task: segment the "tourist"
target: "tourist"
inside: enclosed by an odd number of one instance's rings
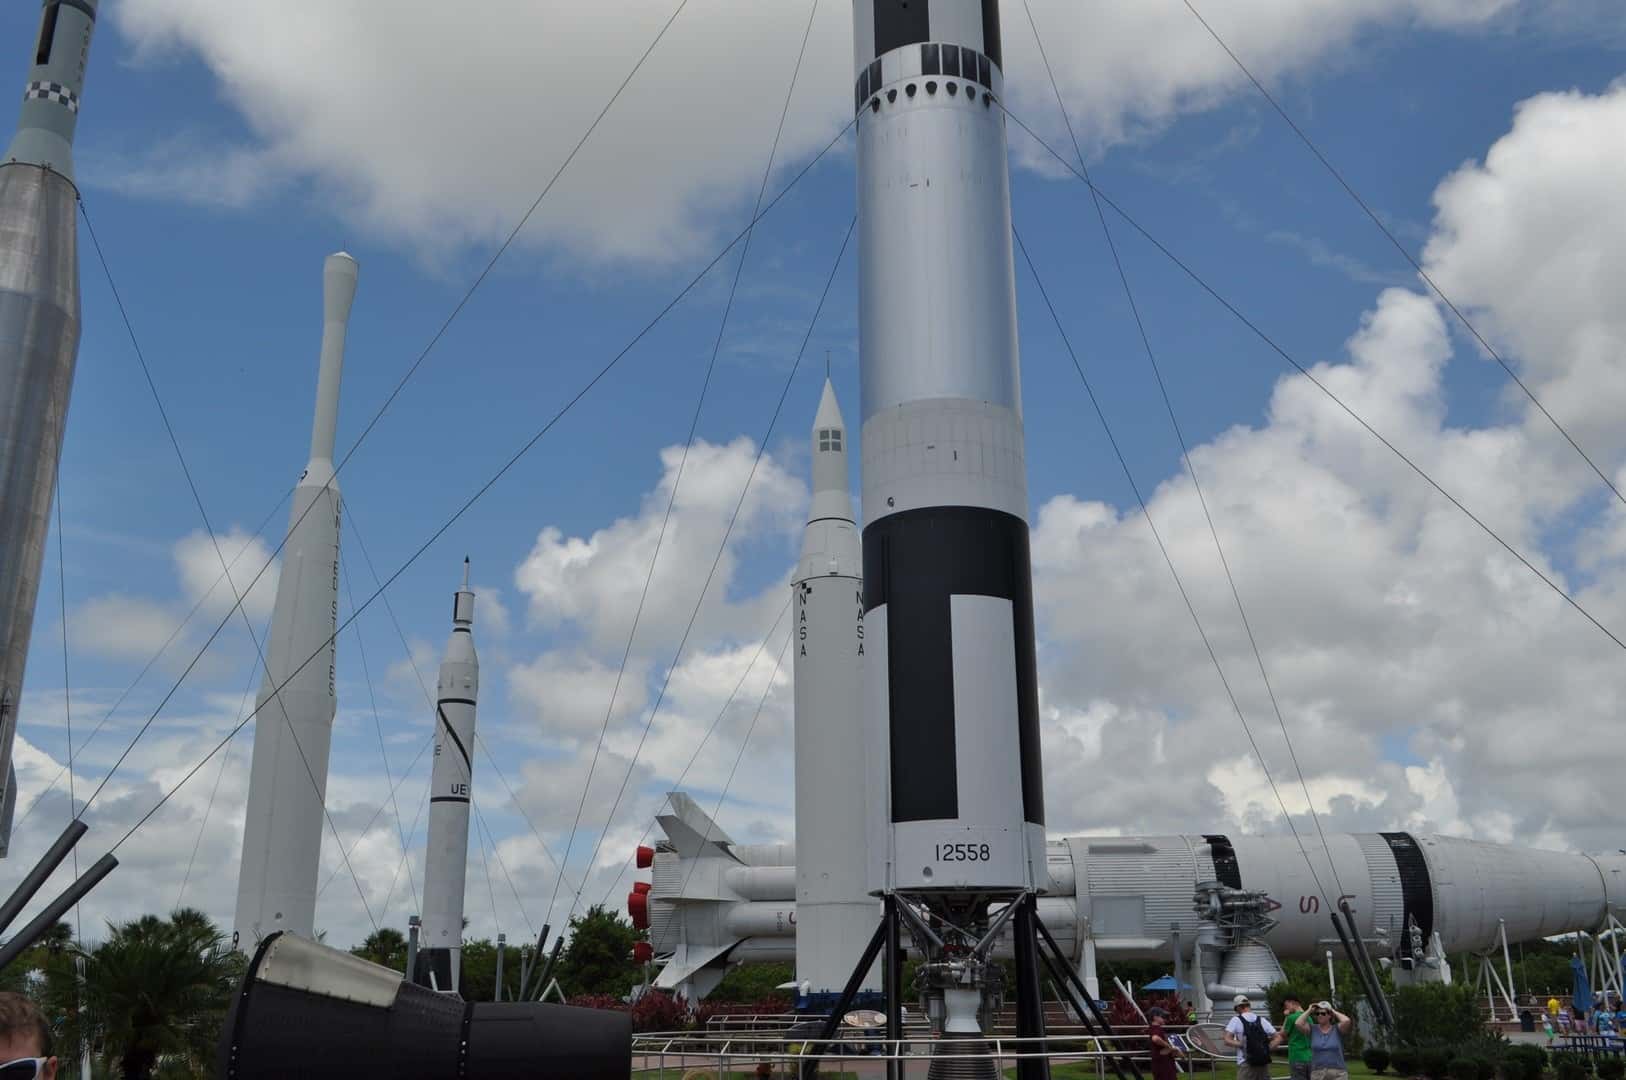
[[[1248,996],[1238,994],[1234,1000],[1234,1015],[1225,1028],[1224,1043],[1236,1050],[1237,1080],[1270,1080],[1269,1071],[1271,1060],[1271,1041],[1277,1032],[1267,1019],[1254,1015]]]
[[[1299,1028],[1297,1022],[1306,1013],[1301,998],[1295,993],[1289,993],[1284,998],[1283,1026],[1273,1041],[1273,1047],[1286,1042],[1288,1049],[1288,1058],[1291,1080],[1310,1080],[1312,1054],[1308,1030]]]
[[[1322,1001],[1312,1007],[1307,1015],[1301,1014],[1297,1022],[1298,1027],[1308,1035],[1312,1051],[1311,1080],[1348,1080],[1347,1066],[1344,1055],[1343,1040],[1353,1026],[1350,1018],[1334,1009],[1328,1001]]]
[[[1176,1050],[1168,1035],[1165,1025],[1168,1013],[1160,1007],[1154,1007],[1148,1011],[1148,1039],[1150,1046],[1152,1080],[1177,1080]]]
[[[58,1061],[52,1054],[52,1035],[44,1015],[32,1001],[18,993],[0,992],[0,1076],[54,1080],[57,1075]]]

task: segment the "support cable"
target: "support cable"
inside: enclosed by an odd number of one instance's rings
[[[536,931],[526,912],[524,904],[503,859],[494,833],[490,828],[477,804],[471,799],[471,807],[474,811],[478,826],[489,839],[493,855],[496,859],[501,873],[508,885],[513,896],[518,910],[531,938],[536,938]]]
[[[240,591],[230,576],[230,564],[225,556],[150,369],[108,262],[94,230],[84,202],[80,200],[80,211],[134,352],[187,485],[235,602],[227,617],[234,613],[239,616],[269,679],[274,677],[262,644],[243,605],[244,599],[252,589]],[[319,782],[283,701],[278,687],[273,693],[273,698],[334,839],[342,847],[342,839],[325,802],[323,784]],[[87,810],[156,718],[156,711],[119,757],[87,801]],[[346,856],[345,863],[350,872],[365,911],[376,929],[362,884]],[[320,499],[313,501],[300,516],[301,520]]]
[[[1155,541],[1219,677],[1228,699],[1260,764],[1319,893],[1330,906],[1328,896],[1271,772],[1218,656],[1149,510],[1149,506],[1136,481],[1090,381],[1085,373],[1041,277],[1018,230],[1013,227],[1013,235],[1082,383]]]
[[[1188,443],[1178,419],[1158,360],[1099,195],[1092,184],[1090,191],[1093,206],[1136,327],[1144,351],[1181,450],[1181,460],[1190,478],[1263,683],[1339,894],[1343,896],[1344,890],[1328,840],[1308,786],[1252,626],[1197,474]],[[1090,172],[1028,0],[1023,0],[1025,12],[1082,174],[1088,178]]]
[[[371,678],[359,621],[354,624],[353,630],[366,684],[387,787],[389,791],[388,803],[393,812],[402,849],[406,851],[406,836],[395,792],[395,784],[389,764],[385,740],[377,704],[375,688]],[[346,593],[351,609],[355,611],[355,600],[348,569],[340,546],[340,559]],[[418,895],[410,864],[407,871],[414,907],[418,906]]]
[[[431,693],[400,622],[386,594],[381,594],[380,599],[404,651],[406,660],[418,683],[431,713],[435,711],[435,698]],[[495,758],[486,747],[476,727],[475,741],[486,754],[488,761],[530,830],[548,861],[553,864],[557,872],[562,872],[561,866],[536,828],[519,804],[516,796],[498,767]],[[369,572],[375,583],[381,585],[382,581],[362,536],[353,510],[346,517]]]
[[[661,688],[644,729],[627,774],[629,778],[643,747],[656,713],[664,699],[676,666],[699,615],[701,606],[727,547],[728,542],[737,523],[750,488],[788,397],[789,392],[822,313],[835,279],[843,262],[856,226],[856,215],[850,223],[825,284],[791,369],[786,379],[764,435],[758,442],[758,449],[719,546],[674,657],[664,676]],[[625,780],[622,789],[612,807],[594,850],[594,858],[608,833],[621,797],[625,792]],[[685,776],[704,744],[703,740],[683,772]],[[741,678],[741,683],[757,661],[755,656]],[[646,838],[653,825],[653,820],[643,833]],[[722,717],[721,712],[712,726],[713,731]],[[764,645],[772,634],[771,630],[762,639]],[[571,906],[573,912],[579,900],[579,894]],[[625,865],[615,881],[625,873]],[[782,618],[786,609],[782,609],[779,618]],[[763,646],[758,645],[758,655]]]
[[[200,824],[174,906],[177,910],[181,908],[186,890],[206,831],[231,754],[231,747],[229,743],[221,758],[221,764]],[[250,671],[241,696],[237,716],[240,720],[247,710],[259,670],[258,661],[250,665]]]
[[[762,210],[820,0],[813,0],[774,136],[752,214],[753,224],[748,225],[692,417],[691,422],[624,650],[567,841],[563,862],[568,862],[603,746],[630,660],[655,572],[720,352],[730,320],[754,236],[754,222]],[[661,703],[658,697],[622,782],[583,876],[584,884],[632,775],[654,717]],[[689,638],[686,630],[667,675],[668,682]],[[557,899],[559,880],[546,910],[550,916]],[[702,603],[712,579],[709,575],[700,596]],[[581,899],[579,890],[572,899],[572,913]]]
[[[1619,648],[1626,652],[1626,641],[1606,626],[1568,592],[1514,547],[1330,389],[1296,358],[1126,211],[1103,190],[1084,177],[1072,163],[1001,103],[1000,107],[1007,117],[1031,137],[1069,172],[1096,191],[1106,205],[1269,348],[1481,530]]]
[[[741,674],[726,700],[672,786],[673,790],[681,790],[684,782],[700,755],[732,705],[783,619],[790,609],[791,600],[787,598],[770,630],[759,642],[751,660]],[[600,906],[607,904],[625,875],[627,867],[632,863],[635,856],[630,856],[600,902]],[[656,825],[659,810],[656,817],[652,817],[639,838],[638,845],[642,845]]]
[[[502,934],[501,921],[498,914],[490,868],[486,853],[486,838],[483,829],[477,834],[484,872],[485,879],[488,889],[494,926],[499,936]],[[473,799],[469,805],[473,806]]]
[[[787,633],[757,706],[723,786],[719,794],[702,839],[702,846],[710,842],[717,818],[720,814],[747,748],[783,665],[783,661],[791,643],[795,638],[795,626]],[[686,894],[687,886],[701,860],[690,860],[690,865],[675,899],[682,900]]]
[[[1626,496],[1549,411],[1530,388],[1444,291],[1338,169],[1319,148],[1189,0],[1182,0],[1185,6],[1312,154],[1382,233],[1476,341],[1609,489],[1618,501],[1626,506]]]
[[[407,383],[416,373],[442,338],[495,268],[496,264],[504,255],[550,192],[622,94],[687,5],[690,0],[681,0],[659,32],[581,138],[518,223],[483,268],[422,351],[393,389],[365,427],[361,435],[355,440],[339,462],[334,466],[333,474],[321,489],[324,494],[330,491],[339,474],[352,458],[363,442],[367,438],[402,391]],[[111,286],[113,278],[107,268],[107,262],[90,221],[82,197],[79,201],[80,210]],[[248,591],[252,589],[267,569],[272,565],[286,543],[286,535],[251,582]],[[321,499],[311,501],[311,503],[290,526],[288,533],[292,533]],[[188,666],[164,700],[168,700],[196,664],[196,658]],[[229,611],[214,633],[210,635],[203,648],[207,649],[232,615]],[[114,288],[115,296],[122,315],[125,309]],[[125,314],[125,325],[129,328],[129,319]],[[114,769],[123,761],[122,755]],[[156,713],[148,722],[149,726]],[[147,729],[144,725],[141,734]],[[165,423],[167,428],[168,421],[166,416]],[[134,344],[133,331],[131,337]]]
[[[516,451],[443,523],[366,599],[352,615],[352,619],[364,611],[482,498],[652,331],[745,236],[742,230],[648,323],[537,431]],[[227,740],[222,740],[186,773],[124,835],[115,845],[115,849],[123,844],[218,752]],[[849,120],[763,210],[758,219],[771,211],[846,135],[855,122]],[[284,683],[275,688],[278,692],[320,654],[349,625],[347,620],[320,647],[297,666]],[[159,711],[178,688],[178,682],[166,696]],[[224,626],[224,620],[211,635],[211,642]],[[188,666],[188,671],[201,657],[201,651]],[[237,729],[254,717],[252,713]],[[156,718],[156,710],[146,726]]]
[[[59,569],[59,589],[64,697],[64,710],[67,744],[67,770],[69,785],[69,824],[77,818],[72,721],[70,662],[68,634],[68,609],[66,599],[66,569],[64,549],[60,473],[59,468],[55,480],[55,502],[56,527]],[[81,904],[75,901],[75,914],[76,936],[82,940],[82,917]],[[76,845],[71,855],[73,880],[80,878]]]
[[[147,661],[135,678],[119,695],[77,749],[81,756],[121,706],[214,593],[221,583],[227,579],[223,573],[198,599],[184,618],[174,627],[165,641]],[[67,773],[67,766],[62,766],[44,790],[34,798],[17,822],[16,828],[20,830],[46,795],[53,791]],[[250,539],[249,544],[260,535],[292,491],[291,489],[265,517]],[[233,566],[248,548],[246,544],[233,560]]]
[[[403,850],[381,908],[380,917],[386,918],[400,876],[411,855],[411,845],[415,840],[419,825],[425,811],[429,804],[430,789],[426,787],[411,828],[408,833],[408,846]]]

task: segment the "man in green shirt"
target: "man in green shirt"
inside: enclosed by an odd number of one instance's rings
[[[1299,1029],[1297,1021],[1306,1011],[1298,995],[1290,994],[1284,998],[1284,1020],[1275,1037],[1274,1043],[1279,1046],[1283,1042],[1287,1043],[1291,1080],[1310,1080],[1312,1053],[1309,1034]]]

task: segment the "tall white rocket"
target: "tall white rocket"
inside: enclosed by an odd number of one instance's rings
[[[875,928],[879,910],[868,886],[868,855],[861,675],[864,658],[862,572],[859,537],[849,488],[848,433],[831,384],[826,380],[811,436],[813,499],[793,587],[795,622],[795,801],[798,866],[796,884],[798,923],[795,975],[814,995],[839,994]],[[871,968],[862,990],[879,990],[879,968]]]
[[[424,887],[421,947],[415,980],[442,991],[457,992],[460,987],[460,962],[469,828],[472,764],[480,668],[472,634],[475,597],[469,586],[469,568],[465,559],[463,587],[455,594],[452,629],[440,669],[437,687],[434,754]]]
[[[348,320],[357,285],[358,264],[346,253],[329,256],[324,265],[324,317],[318,386],[309,461],[295,491],[270,635],[265,644],[266,676],[256,702],[255,733],[235,922],[236,943],[246,951],[267,934],[282,930],[312,937],[332,725],[336,710],[334,640],[337,622],[341,499],[333,468],[337,412]]]

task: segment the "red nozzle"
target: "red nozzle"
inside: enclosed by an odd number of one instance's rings
[[[648,909],[648,895],[640,892],[633,892],[628,895],[628,908],[632,924],[637,929],[648,929],[650,924]]]
[[[636,867],[639,869],[647,869],[652,867],[655,853],[654,849],[650,847],[640,845],[636,850]]]
[[[633,883],[633,892],[641,895],[650,893],[652,886],[649,882],[638,881]]]
[[[652,943],[641,941],[635,943],[633,949],[633,957],[636,963],[648,963],[653,959],[654,953]]]

